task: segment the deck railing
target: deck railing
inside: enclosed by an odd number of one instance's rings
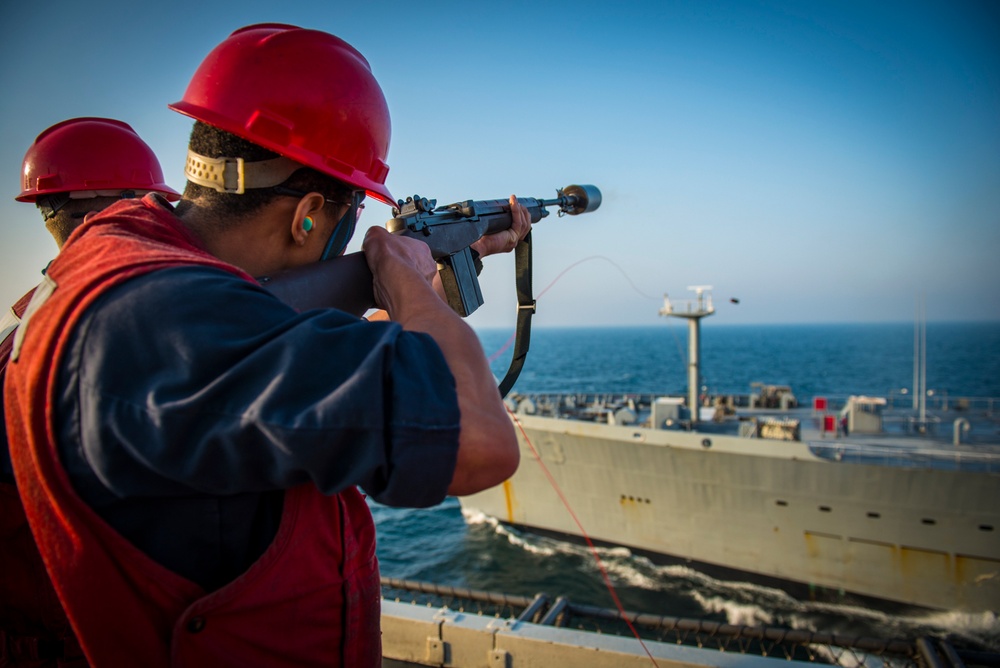
[[[986,648],[958,645],[946,639],[928,637],[883,639],[859,636],[846,636],[791,628],[736,625],[705,619],[690,619],[616,610],[576,604],[564,597],[554,598],[543,594],[527,597],[383,577],[382,588],[385,600],[509,621],[513,623],[523,623],[623,637],[634,637],[625,620],[629,621],[644,641],[699,648],[786,661],[797,661],[869,668],[936,668],[947,665],[1000,665],[1000,654]],[[636,640],[636,655],[642,655]],[[718,665],[709,658],[707,664]]]

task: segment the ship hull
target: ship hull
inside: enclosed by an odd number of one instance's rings
[[[466,510],[477,510],[513,525],[580,537],[581,531],[546,474],[547,470],[589,536],[598,541],[784,581],[929,608],[975,612],[1000,609],[1000,475],[995,473],[840,462],[818,458],[805,443],[610,425],[520,414],[522,463],[517,473],[502,485],[459,500]]]

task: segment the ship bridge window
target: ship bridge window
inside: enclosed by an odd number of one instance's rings
[[[937,521],[931,518],[922,518],[922,523],[926,525],[935,525]]]
[[[788,506],[788,502],[784,500],[776,500],[775,503],[779,506],[784,506],[782,507]]]
[[[825,506],[820,506],[818,507],[821,512],[831,512],[833,508],[823,505]]]
[[[876,519],[880,518],[880,513],[876,512],[867,512],[867,517]]]
[[[983,524],[978,527],[980,531],[986,531],[990,532],[994,530],[994,526],[990,525]]]

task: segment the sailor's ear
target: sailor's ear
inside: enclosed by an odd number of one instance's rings
[[[322,193],[310,192],[301,198],[295,208],[290,223],[290,233],[296,244],[300,246],[304,245],[312,232],[316,229],[321,213],[326,201]]]

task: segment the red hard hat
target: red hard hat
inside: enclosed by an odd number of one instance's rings
[[[393,206],[394,201],[384,183],[389,170],[386,160],[391,132],[389,112],[385,99],[366,59],[348,43],[328,33],[281,24],[257,24],[237,30],[206,57],[194,75],[181,101],[168,106],[176,111],[247,140],[367,192],[376,199]]]
[[[22,191],[15,199],[22,202],[35,202],[38,197],[53,194],[89,191],[127,190],[157,191],[171,201],[180,199],[180,194],[165,184],[161,167],[153,151],[128,124],[114,119],[88,117],[67,120],[52,126],[38,136],[24,157],[22,173]]]

